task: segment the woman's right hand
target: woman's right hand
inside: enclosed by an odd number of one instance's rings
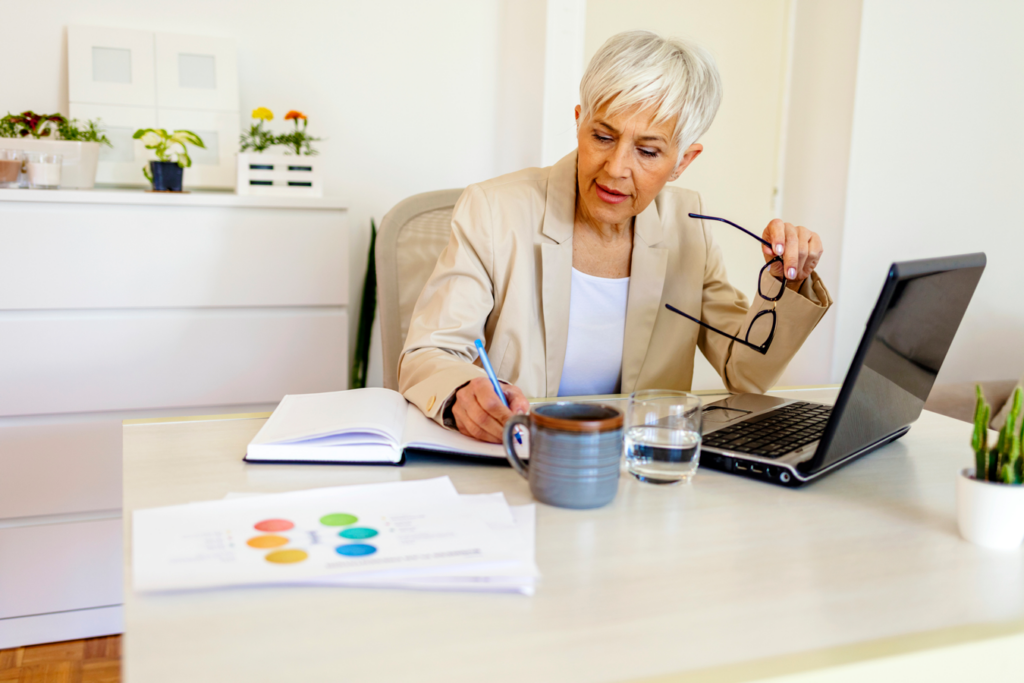
[[[506,408],[495,392],[490,380],[486,377],[477,377],[456,391],[456,400],[452,407],[452,413],[459,431],[467,436],[490,443],[501,443],[504,424],[514,413],[528,413],[530,404],[521,390],[516,386],[502,383],[502,387],[510,407]]]

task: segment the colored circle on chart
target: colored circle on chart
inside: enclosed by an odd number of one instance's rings
[[[266,555],[265,559],[271,563],[282,564],[287,564],[300,562],[307,559],[308,555],[305,551],[296,549],[288,549],[284,550],[277,550]]]
[[[320,523],[326,526],[347,526],[353,524],[358,521],[358,517],[350,514],[342,513],[331,513],[320,518]]]
[[[255,529],[266,532],[276,532],[287,531],[294,528],[294,524],[288,520],[278,519],[267,519],[269,520],[264,520],[254,525]]]
[[[268,534],[250,538],[246,543],[253,548],[274,548],[282,546],[288,543],[288,538],[278,535]]]
[[[353,544],[344,545],[336,547],[336,552],[341,555],[353,557],[369,555],[374,553],[377,551],[376,547],[368,544],[355,543]]]
[[[343,538],[357,540],[371,538],[378,535],[378,531],[372,528],[360,527],[356,527],[343,530],[338,535]]]

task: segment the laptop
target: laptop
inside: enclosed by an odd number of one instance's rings
[[[893,263],[834,406],[754,394],[738,394],[705,406],[700,466],[794,488],[816,480],[905,434],[919,417],[986,265],[985,254],[975,254]]]

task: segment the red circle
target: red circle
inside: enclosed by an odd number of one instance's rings
[[[279,519],[269,519],[260,522],[254,525],[256,530],[267,532],[277,532],[290,530],[294,527],[293,523],[287,520]]]

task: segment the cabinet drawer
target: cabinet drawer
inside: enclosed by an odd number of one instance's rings
[[[343,308],[310,309],[153,311],[72,314],[0,313],[0,415],[12,415],[276,402],[285,394],[347,389],[347,314]]]
[[[0,427],[0,519],[120,509],[122,504],[122,422],[114,416],[86,421],[80,420]]]
[[[0,619],[117,605],[123,601],[122,564],[122,519],[0,529],[0,615]]]
[[[145,207],[125,205],[0,204],[0,310],[113,308],[321,305],[346,305],[348,297],[347,215],[342,211],[222,207]]]

